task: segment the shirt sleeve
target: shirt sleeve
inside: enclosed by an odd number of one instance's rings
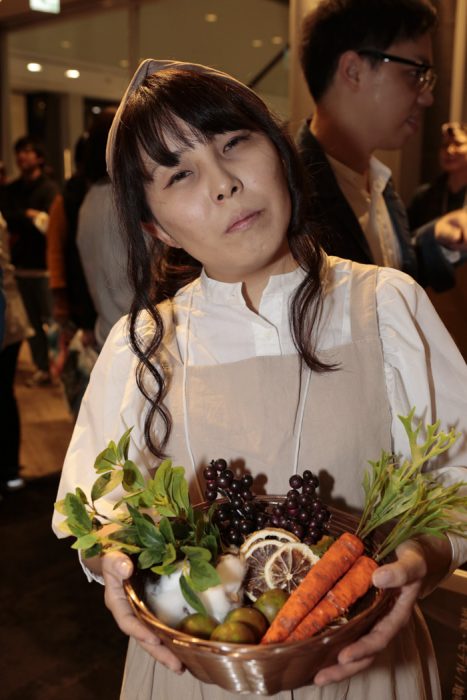
[[[392,414],[393,449],[396,454],[406,455],[408,451],[407,436],[398,415],[407,415],[412,407],[416,407],[416,418],[426,423],[434,423],[438,418],[444,431],[454,427],[461,435],[453,447],[428,467],[436,471],[445,485],[467,480],[467,365],[424,291],[413,279],[402,273],[382,267],[378,272],[377,289],[377,302],[378,320],[383,349],[386,383]],[[467,538],[449,535],[453,551],[452,570],[467,560]]]
[[[98,476],[94,469],[94,463],[97,456],[108,444],[111,440],[117,442],[127,429],[132,428],[129,451],[129,458],[136,462],[146,479],[149,475],[149,471],[152,460],[144,443],[144,419],[146,406],[144,398],[136,386],[135,375],[137,360],[128,343],[127,328],[127,318],[122,318],[113,328],[104,346],[92,371],[89,384],[84,396],[63,467],[57,496],[57,500],[63,499],[68,492],[74,493],[79,486],[88,497],[93,484]],[[99,512],[106,516],[115,517],[114,505],[123,495],[122,489],[116,489],[99,500],[98,505]],[[52,528],[59,539],[68,536],[59,527],[65,517],[54,510]],[[89,579],[94,577],[83,567]]]

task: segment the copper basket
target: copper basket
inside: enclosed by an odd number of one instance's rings
[[[319,670],[335,663],[340,651],[370,630],[379,618],[385,615],[394,604],[395,590],[372,589],[354,606],[351,617],[346,624],[326,629],[310,639],[292,643],[268,645],[243,645],[202,640],[173,629],[160,622],[145,603],[144,596],[145,571],[135,570],[135,574],[125,584],[125,591],[135,614],[156,632],[165,645],[175,654],[192,674],[202,682],[215,684],[232,693],[247,693],[261,695],[272,695],[285,690],[293,690],[312,683],[314,677]],[[345,531],[355,531],[359,518],[329,507],[332,515],[329,524],[329,535],[338,536]],[[377,542],[383,536],[377,531],[368,545],[369,554],[375,550]],[[257,497],[271,504],[281,503],[282,497]]]

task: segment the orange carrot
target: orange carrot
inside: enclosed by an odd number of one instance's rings
[[[284,641],[321,599],[346,572],[363,552],[364,548],[360,539],[354,534],[345,532],[333,543],[318,562],[313,566],[297,588],[292,592],[289,598],[274,619],[261,641],[262,644],[270,644]]]
[[[379,565],[372,559],[366,556],[360,556],[350,569],[312,610],[306,616],[289,636],[286,641],[289,642],[302,640],[311,637],[322,629],[333,620],[346,613],[353,603],[367,592],[372,585],[372,575]]]

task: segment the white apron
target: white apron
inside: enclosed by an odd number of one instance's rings
[[[223,457],[235,466],[244,467],[258,478],[268,494],[285,494],[298,444],[298,473],[308,468],[320,476],[320,495],[327,503],[346,509],[361,509],[363,494],[361,483],[368,459],[378,459],[382,448],[391,451],[391,419],[385,384],[382,351],[378,331],[375,294],[376,268],[353,264],[350,312],[352,342],[320,354],[322,360],[339,364],[337,371],[312,374],[306,391],[306,370],[301,376],[298,356],[258,357],[222,365],[189,367],[184,381],[182,364],[170,322],[170,305],[164,305],[163,316],[168,333],[159,360],[170,381],[167,404],[173,419],[173,430],[166,450],[176,464],[185,466],[188,474],[192,453],[198,474],[213,459]],[[274,695],[275,700],[362,700],[366,698],[381,700],[441,700],[435,659],[430,639],[422,617],[417,613],[391,646],[380,654],[371,668],[346,681],[322,688],[311,686]],[[130,639],[121,696],[121,700],[232,700],[238,696],[213,685],[201,683],[187,671],[180,677],[156,662]],[[190,483],[192,501],[201,500],[195,478]],[[187,398],[184,409],[183,381]],[[258,695],[241,695],[252,700]]]

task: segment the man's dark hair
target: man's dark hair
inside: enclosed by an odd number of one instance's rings
[[[108,134],[117,109],[116,107],[106,107],[94,120],[89,130],[89,133],[84,148],[83,160],[84,166],[84,174],[91,183],[95,183],[102,179],[107,177],[107,171],[105,154]]]
[[[44,163],[46,159],[46,153],[44,145],[39,140],[32,136],[23,136],[16,141],[14,145],[14,149],[15,153],[19,153],[21,151],[30,149],[34,151],[38,157],[43,159]]]
[[[384,51],[392,44],[400,41],[415,40],[435,28],[437,13],[430,0],[323,0],[317,8],[307,15],[303,23],[301,53],[301,63],[310,92],[315,101],[319,100],[331,84],[341,55],[348,50],[357,51],[364,48],[372,48]]]

